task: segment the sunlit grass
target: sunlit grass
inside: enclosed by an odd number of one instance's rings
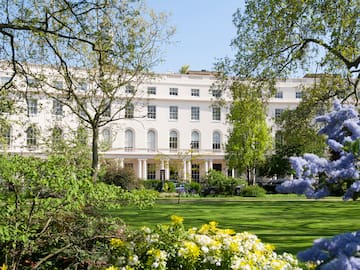
[[[141,210],[130,207],[126,207],[118,212],[111,212],[110,215],[121,217],[128,226],[136,228],[147,226],[151,227],[161,223],[168,223],[171,215],[175,214],[185,218],[185,227],[198,227],[210,221],[217,221],[222,228],[231,228],[238,232],[248,231],[257,235],[262,241],[274,244],[279,252],[286,251],[295,254],[299,251],[311,246],[314,239],[322,237],[329,237],[340,233],[359,230],[360,218],[359,212],[360,206],[359,202],[344,202],[339,198],[332,198],[316,201],[294,196],[269,196],[264,199],[231,197],[215,198],[181,199],[179,205],[177,199],[160,200],[153,208]]]

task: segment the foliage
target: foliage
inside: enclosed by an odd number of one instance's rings
[[[302,261],[306,261],[317,267],[317,269],[327,270],[336,269],[360,269],[360,260],[358,254],[358,247],[360,243],[360,231],[357,232],[340,234],[330,239],[326,239],[324,238],[316,240],[311,248],[299,253],[298,258]]]
[[[176,190],[176,188],[175,183],[174,183],[170,181],[165,181],[163,189],[164,192],[175,192]]]
[[[214,170],[209,170],[205,177],[203,178],[202,183],[202,192],[205,196],[210,194],[215,195],[234,195],[236,191],[236,187],[240,186],[241,185],[245,185],[244,180],[234,178],[226,176],[221,172]]]
[[[26,2],[1,0],[0,5],[4,8],[0,16],[0,35],[3,39],[2,49],[0,53],[0,59],[4,60],[4,69],[12,70],[12,75],[7,83],[13,81],[16,75],[20,75],[21,79],[25,80],[27,87],[32,87],[30,82],[35,80],[37,85],[36,89],[32,89],[56,100],[74,114],[91,133],[92,145],[92,173],[95,182],[98,172],[99,130],[108,124],[124,117],[122,112],[134,102],[134,97],[138,91],[138,86],[144,79],[149,77],[151,68],[160,61],[160,45],[167,41],[174,31],[167,27],[167,18],[165,14],[157,14],[153,11],[146,8],[145,1],[140,0],[132,1],[108,0],[74,2],[44,1],[31,0]],[[123,93],[126,86],[135,88],[131,93]]]
[[[143,184],[142,186],[143,181],[137,178],[135,174],[133,169],[129,168],[119,168],[113,164],[110,164],[110,165],[106,167],[104,175],[102,178],[105,183],[110,184],[121,187],[125,190],[132,190],[142,188]]]
[[[232,46],[236,50],[235,59],[232,61],[228,59],[218,64],[219,68],[227,67],[229,73],[237,78],[253,78],[262,84],[266,80],[282,78],[302,69],[306,71],[309,67],[316,68],[316,73],[319,69],[323,73],[338,74],[347,81],[346,91],[341,97],[346,98],[351,95],[353,99],[358,100],[357,90],[360,77],[360,57],[358,48],[360,40],[359,29],[359,20],[360,5],[359,1],[335,0],[311,0],[303,1],[281,0],[250,0],[245,2],[245,8],[238,9],[233,18],[234,24],[237,30],[237,35],[232,42]]]
[[[244,197],[264,197],[266,193],[266,190],[263,188],[257,185],[252,185],[248,186],[245,186],[241,191],[240,195]]]
[[[194,228],[185,231],[182,217],[172,215],[171,218],[171,224],[165,224],[159,225],[153,230],[145,226],[141,230],[130,233],[123,238],[114,238],[110,241],[111,265],[108,269],[135,269],[251,269],[300,269],[297,265],[297,261],[289,254],[276,254],[271,245],[262,243],[256,236],[246,232],[240,233],[236,233],[232,230],[228,229],[221,229],[217,227],[217,223],[213,221],[203,225],[200,229]]]
[[[345,189],[344,199],[357,199],[360,194],[359,164],[360,156],[359,144],[360,138],[360,123],[358,110],[350,105],[342,105],[339,101],[335,101],[333,111],[322,116],[317,117],[316,121],[325,124],[318,133],[327,135],[327,143],[331,151],[332,155],[329,159],[321,158],[314,154],[306,154],[302,157],[295,157],[291,158],[292,165],[296,172],[297,179],[283,183],[278,189],[281,192],[292,192],[304,194],[309,197],[320,198],[331,194],[333,190]]]
[[[201,192],[201,188],[202,188],[200,183],[198,183],[193,181],[189,183],[185,183],[185,188],[189,193],[194,194],[199,194]]]
[[[264,162],[266,152],[270,150],[272,143],[271,135],[266,122],[265,106],[257,96],[252,93],[251,87],[240,83],[233,83],[231,88],[232,98],[233,99],[228,116],[228,120],[232,126],[226,146],[226,157],[229,167],[238,169],[241,172],[246,170],[249,184],[255,184],[255,170],[260,164]]]
[[[154,203],[155,196],[142,193],[130,193],[118,188],[101,183],[93,183],[89,178],[89,168],[85,171],[74,162],[63,156],[55,156],[43,159],[13,155],[0,155],[0,194],[1,198],[0,217],[0,263],[4,263],[12,269],[22,269],[28,265],[40,269],[63,269],[74,266],[83,267],[95,264],[99,257],[99,252],[97,244],[105,241],[117,231],[121,225],[119,220],[100,217],[96,213],[96,208],[118,209],[123,203],[136,205],[143,207]]]
[[[146,189],[150,189],[158,191],[161,191],[162,189],[162,181],[160,180],[147,180],[143,182],[144,186]]]
[[[277,153],[274,154],[266,157],[266,159],[263,165],[261,166],[260,167],[258,171],[260,176],[264,176],[271,177],[275,175],[279,177],[283,177],[287,175],[293,174],[293,171],[290,164],[289,160],[281,154]]]

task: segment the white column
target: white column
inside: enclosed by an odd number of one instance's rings
[[[143,162],[142,174],[143,178],[142,179],[146,180],[147,178],[147,159],[144,159]]]
[[[191,174],[192,170],[191,165],[191,160],[187,160],[187,172],[189,177],[188,178],[189,181],[191,181]]]
[[[212,169],[213,169],[213,161],[211,160],[207,161],[209,162],[209,170]]]
[[[120,158],[119,160],[118,158],[118,163],[120,167],[120,168],[124,168],[124,158]]]
[[[183,178],[185,182],[187,179],[187,166],[185,158],[183,161]]]
[[[140,159],[138,159],[138,173],[137,177],[141,179],[143,179],[142,174],[142,160]]]
[[[235,170],[236,169],[232,168],[231,173],[232,173],[232,177],[235,177]]]
[[[204,163],[205,167],[205,173],[208,173],[209,167],[208,168],[208,163],[207,159]]]
[[[164,160],[161,160],[161,168],[159,168],[163,170],[165,168],[164,165]]]
[[[165,163],[165,180],[169,180],[170,178],[170,173],[169,164],[169,160],[166,160]]]

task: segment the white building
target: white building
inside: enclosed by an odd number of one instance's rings
[[[108,149],[100,153],[102,157],[115,159],[121,167],[132,167],[140,179],[159,179],[163,176],[166,180],[177,178],[187,181],[192,180],[196,181],[211,168],[233,176],[235,172],[226,166],[224,148],[227,138],[229,125],[226,120],[227,109],[218,107],[213,105],[214,95],[218,94],[209,90],[215,79],[209,72],[190,72],[190,74],[158,74],[154,80],[142,83],[139,87],[141,94],[134,103],[134,110],[124,112],[124,119],[109,124],[100,130],[100,141],[107,142]],[[69,130],[76,130],[79,124],[78,120],[67,108],[43,95],[35,94],[26,100],[19,101],[20,107],[28,108],[17,114],[8,116],[11,123],[11,129],[1,132],[6,136],[7,151],[27,155],[42,155],[46,151],[44,140],[49,138],[52,130],[56,127],[65,137]],[[268,119],[269,125],[273,126],[273,119],[280,115],[284,109],[296,107],[301,98],[301,86],[313,83],[313,79],[308,78],[279,81],[276,86],[278,91],[275,97],[270,100],[268,108]],[[7,72],[1,72],[0,77],[2,82],[7,81]]]

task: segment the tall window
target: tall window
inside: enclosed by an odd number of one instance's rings
[[[80,82],[78,86],[78,89],[85,92],[87,91],[88,87],[87,83],[83,82]]]
[[[147,180],[152,180],[156,179],[156,164],[154,163],[148,163],[147,166]]]
[[[200,118],[200,108],[198,107],[191,107],[191,120],[199,120]]]
[[[212,96],[218,98],[220,98],[222,94],[221,90],[219,89],[212,89],[211,92],[212,92]]]
[[[58,100],[54,99],[53,100],[53,109],[52,111],[54,115],[62,116],[63,114],[63,106]]]
[[[275,134],[275,148],[278,148],[282,146],[284,141],[284,138],[281,132],[279,131],[278,130]]]
[[[156,87],[150,86],[147,88],[147,91],[148,95],[156,95]]]
[[[147,139],[147,145],[148,151],[155,151],[156,149],[156,136],[155,131],[151,130],[149,132],[148,130]]]
[[[199,148],[200,141],[200,137],[199,132],[195,131],[194,130],[191,134],[191,149],[196,150],[200,149]]]
[[[178,119],[178,107],[176,106],[170,106],[169,109],[169,119],[176,120]]]
[[[296,99],[301,99],[303,95],[301,94],[304,94],[300,91],[297,91],[295,95],[296,95]]]
[[[35,126],[31,126],[26,130],[26,134],[27,138],[26,136],[27,146],[29,147],[33,147],[37,145],[37,133],[36,128]]]
[[[62,142],[63,138],[63,130],[59,127],[54,127],[52,131],[52,142],[54,146],[58,145]]]
[[[176,96],[178,95],[178,88],[170,88],[169,91],[169,95]]]
[[[125,151],[132,151],[134,148],[134,135],[132,130],[129,129],[125,131]]]
[[[275,111],[275,120],[279,120],[281,116],[282,112],[283,114],[284,109],[276,108]]]
[[[212,147],[214,151],[219,151],[221,147],[221,138],[220,133],[216,131],[217,132],[213,132],[213,140]]]
[[[283,92],[282,91],[278,91],[277,93],[276,91],[275,98],[279,98],[282,99],[283,97]]]
[[[172,131],[170,132],[169,141],[169,145],[170,151],[173,150],[177,150],[178,148],[178,135],[176,131]]]
[[[192,181],[199,182],[200,180],[200,168],[199,164],[191,164],[191,177]]]
[[[148,105],[148,109],[147,116],[149,119],[156,119],[156,106],[154,105]]]
[[[111,146],[111,132],[109,128],[107,128],[102,131],[102,136],[103,142],[106,146],[108,148],[112,147]]]
[[[194,96],[199,97],[200,96],[200,92],[199,89],[191,89],[191,96]]]
[[[106,117],[111,117],[111,105],[110,103],[106,103],[104,109],[104,111],[103,116]]]
[[[28,114],[31,115],[36,115],[38,111],[38,104],[37,99],[29,99],[28,102]]]
[[[221,120],[221,108],[219,107],[212,107],[212,120],[219,121]]]
[[[0,128],[0,145],[5,145],[9,146],[11,141],[11,127],[7,125],[2,124]]]
[[[126,106],[125,111],[125,118],[134,118],[134,105],[132,104],[128,104],[130,105]]]

